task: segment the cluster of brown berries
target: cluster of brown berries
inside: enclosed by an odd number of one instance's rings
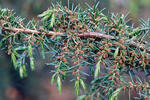
[[[82,32],[80,33],[87,31],[88,27],[86,24],[82,24],[81,21],[79,21],[77,14],[77,12],[73,12],[70,10],[65,6],[64,8],[64,12],[66,12],[66,14],[62,14],[62,11],[60,11],[60,13],[58,15],[59,20],[56,21],[56,23],[54,30],[56,30],[55,28],[57,28],[57,30],[64,32],[67,32],[69,29],[69,32],[73,33],[77,33]],[[68,26],[69,24],[69,28]]]
[[[102,55],[103,58],[107,58],[109,56],[108,53],[111,52],[110,46],[111,47],[112,47],[112,43],[106,41],[102,41],[102,46],[99,47],[100,51],[97,52],[97,55]]]

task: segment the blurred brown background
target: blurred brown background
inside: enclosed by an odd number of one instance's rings
[[[43,60],[38,55],[36,58],[36,65],[37,69],[33,72],[29,72],[28,78],[20,79],[19,76],[18,72],[14,70],[11,61],[10,57],[5,54],[6,52],[1,50],[0,53],[0,100],[76,100],[74,92],[73,85],[71,82],[65,82],[62,91],[62,95],[58,94],[56,86],[50,84],[50,79],[51,75],[50,70],[53,69],[45,65],[46,62],[49,62],[49,59]],[[139,24],[138,22],[138,18],[144,18],[145,20],[150,17],[150,0],[96,0],[97,2],[99,1],[100,2],[99,9],[106,8],[106,9],[104,13],[108,15],[108,12],[120,13],[124,13],[125,14],[129,11],[131,12],[129,16],[132,20],[133,23]],[[18,16],[26,17],[28,21],[29,20],[33,18],[37,19],[37,15],[44,11],[52,5],[51,2],[55,3],[59,1],[61,1],[64,5],[68,5],[68,1],[66,0],[0,0],[0,8],[5,8],[14,9],[14,10]],[[95,0],[70,0],[69,6],[73,4],[76,5],[80,4],[85,10],[87,7],[85,4],[86,1],[91,6],[93,5]]]

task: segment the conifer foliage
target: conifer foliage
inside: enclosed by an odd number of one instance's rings
[[[150,99],[150,81],[145,79],[150,75],[150,50],[149,45],[150,37],[149,39],[150,20],[145,21],[140,19],[141,24],[142,25],[138,27],[128,26],[127,16],[122,14],[118,15],[113,14],[113,13],[108,16],[104,15],[102,10],[97,9],[98,4],[96,4],[91,8],[87,3],[88,9],[84,10],[78,6],[69,8],[60,4],[58,4],[47,10],[38,16],[42,19],[38,22],[32,20],[26,23],[24,19],[15,15],[14,11],[7,9],[0,9],[0,48],[6,50],[7,54],[11,57],[14,68],[20,73],[20,77],[26,77],[28,72],[27,67],[28,65],[32,71],[36,68],[35,63],[35,49],[40,49],[42,59],[45,59],[45,55],[49,57],[53,62],[47,62],[46,64],[55,68],[53,71],[53,75],[51,79],[52,84],[56,81],[59,93],[61,93],[62,84],[67,75],[74,78],[70,81],[74,82],[75,92],[79,100],[95,100],[99,99],[104,100],[117,100],[118,96],[121,91],[129,91],[129,99],[131,99],[131,95],[134,90],[138,94],[133,98],[137,99],[143,98],[146,100]],[[85,83],[86,77],[94,77],[90,84],[90,85]],[[144,73],[145,80],[141,79],[135,72],[140,73]],[[130,76],[130,80],[125,79],[125,74],[127,74]],[[89,68],[90,72],[84,71]],[[26,63],[29,58],[30,62]]]

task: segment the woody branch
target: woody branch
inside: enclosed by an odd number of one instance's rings
[[[114,39],[114,37],[109,35],[104,34],[97,32],[85,32],[78,35],[80,37],[92,38],[93,37],[103,39],[101,38],[110,39]],[[7,31],[20,32],[24,32],[30,34],[36,33],[37,34],[43,34],[43,32],[42,32],[35,30],[20,28],[13,28],[3,27],[3,31]],[[143,50],[146,49],[147,52],[150,53],[150,50],[145,48],[145,45],[143,44],[133,42],[135,41],[131,41],[129,42],[130,46],[131,46],[139,48]],[[66,33],[58,32],[50,31],[46,33],[44,33],[44,34],[48,36],[57,35],[62,35]]]

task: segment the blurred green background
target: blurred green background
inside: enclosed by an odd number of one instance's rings
[[[28,78],[20,79],[18,72],[14,70],[9,56],[7,56],[6,51],[1,50],[0,53],[0,100],[76,100],[74,92],[73,85],[71,82],[65,82],[62,91],[62,95],[58,94],[56,86],[50,84],[50,79],[51,75],[50,70],[53,69],[45,65],[46,62],[49,62],[49,59],[43,60],[37,54],[36,61],[36,70],[33,72],[29,72]],[[97,7],[100,9],[105,8],[107,9],[103,12],[106,14],[110,13],[110,12],[127,14],[126,13],[130,12],[129,17],[130,18],[132,18],[131,22],[136,24],[135,25],[135,26],[139,26],[138,19],[141,18],[145,19],[150,18],[150,0],[96,0],[96,2],[100,2],[99,6]],[[41,13],[47,9],[47,8],[51,7],[52,3],[61,2],[65,6],[69,5],[68,4],[68,0],[0,0],[0,8],[5,8],[14,9],[14,10],[18,16],[24,17],[28,20],[33,19],[31,18],[37,19],[37,15]],[[70,0],[69,3],[70,7],[72,4],[76,5],[80,4],[85,10],[87,7],[85,4],[86,1],[91,6],[93,5],[95,0]],[[122,95],[122,100],[123,100],[124,97]]]

